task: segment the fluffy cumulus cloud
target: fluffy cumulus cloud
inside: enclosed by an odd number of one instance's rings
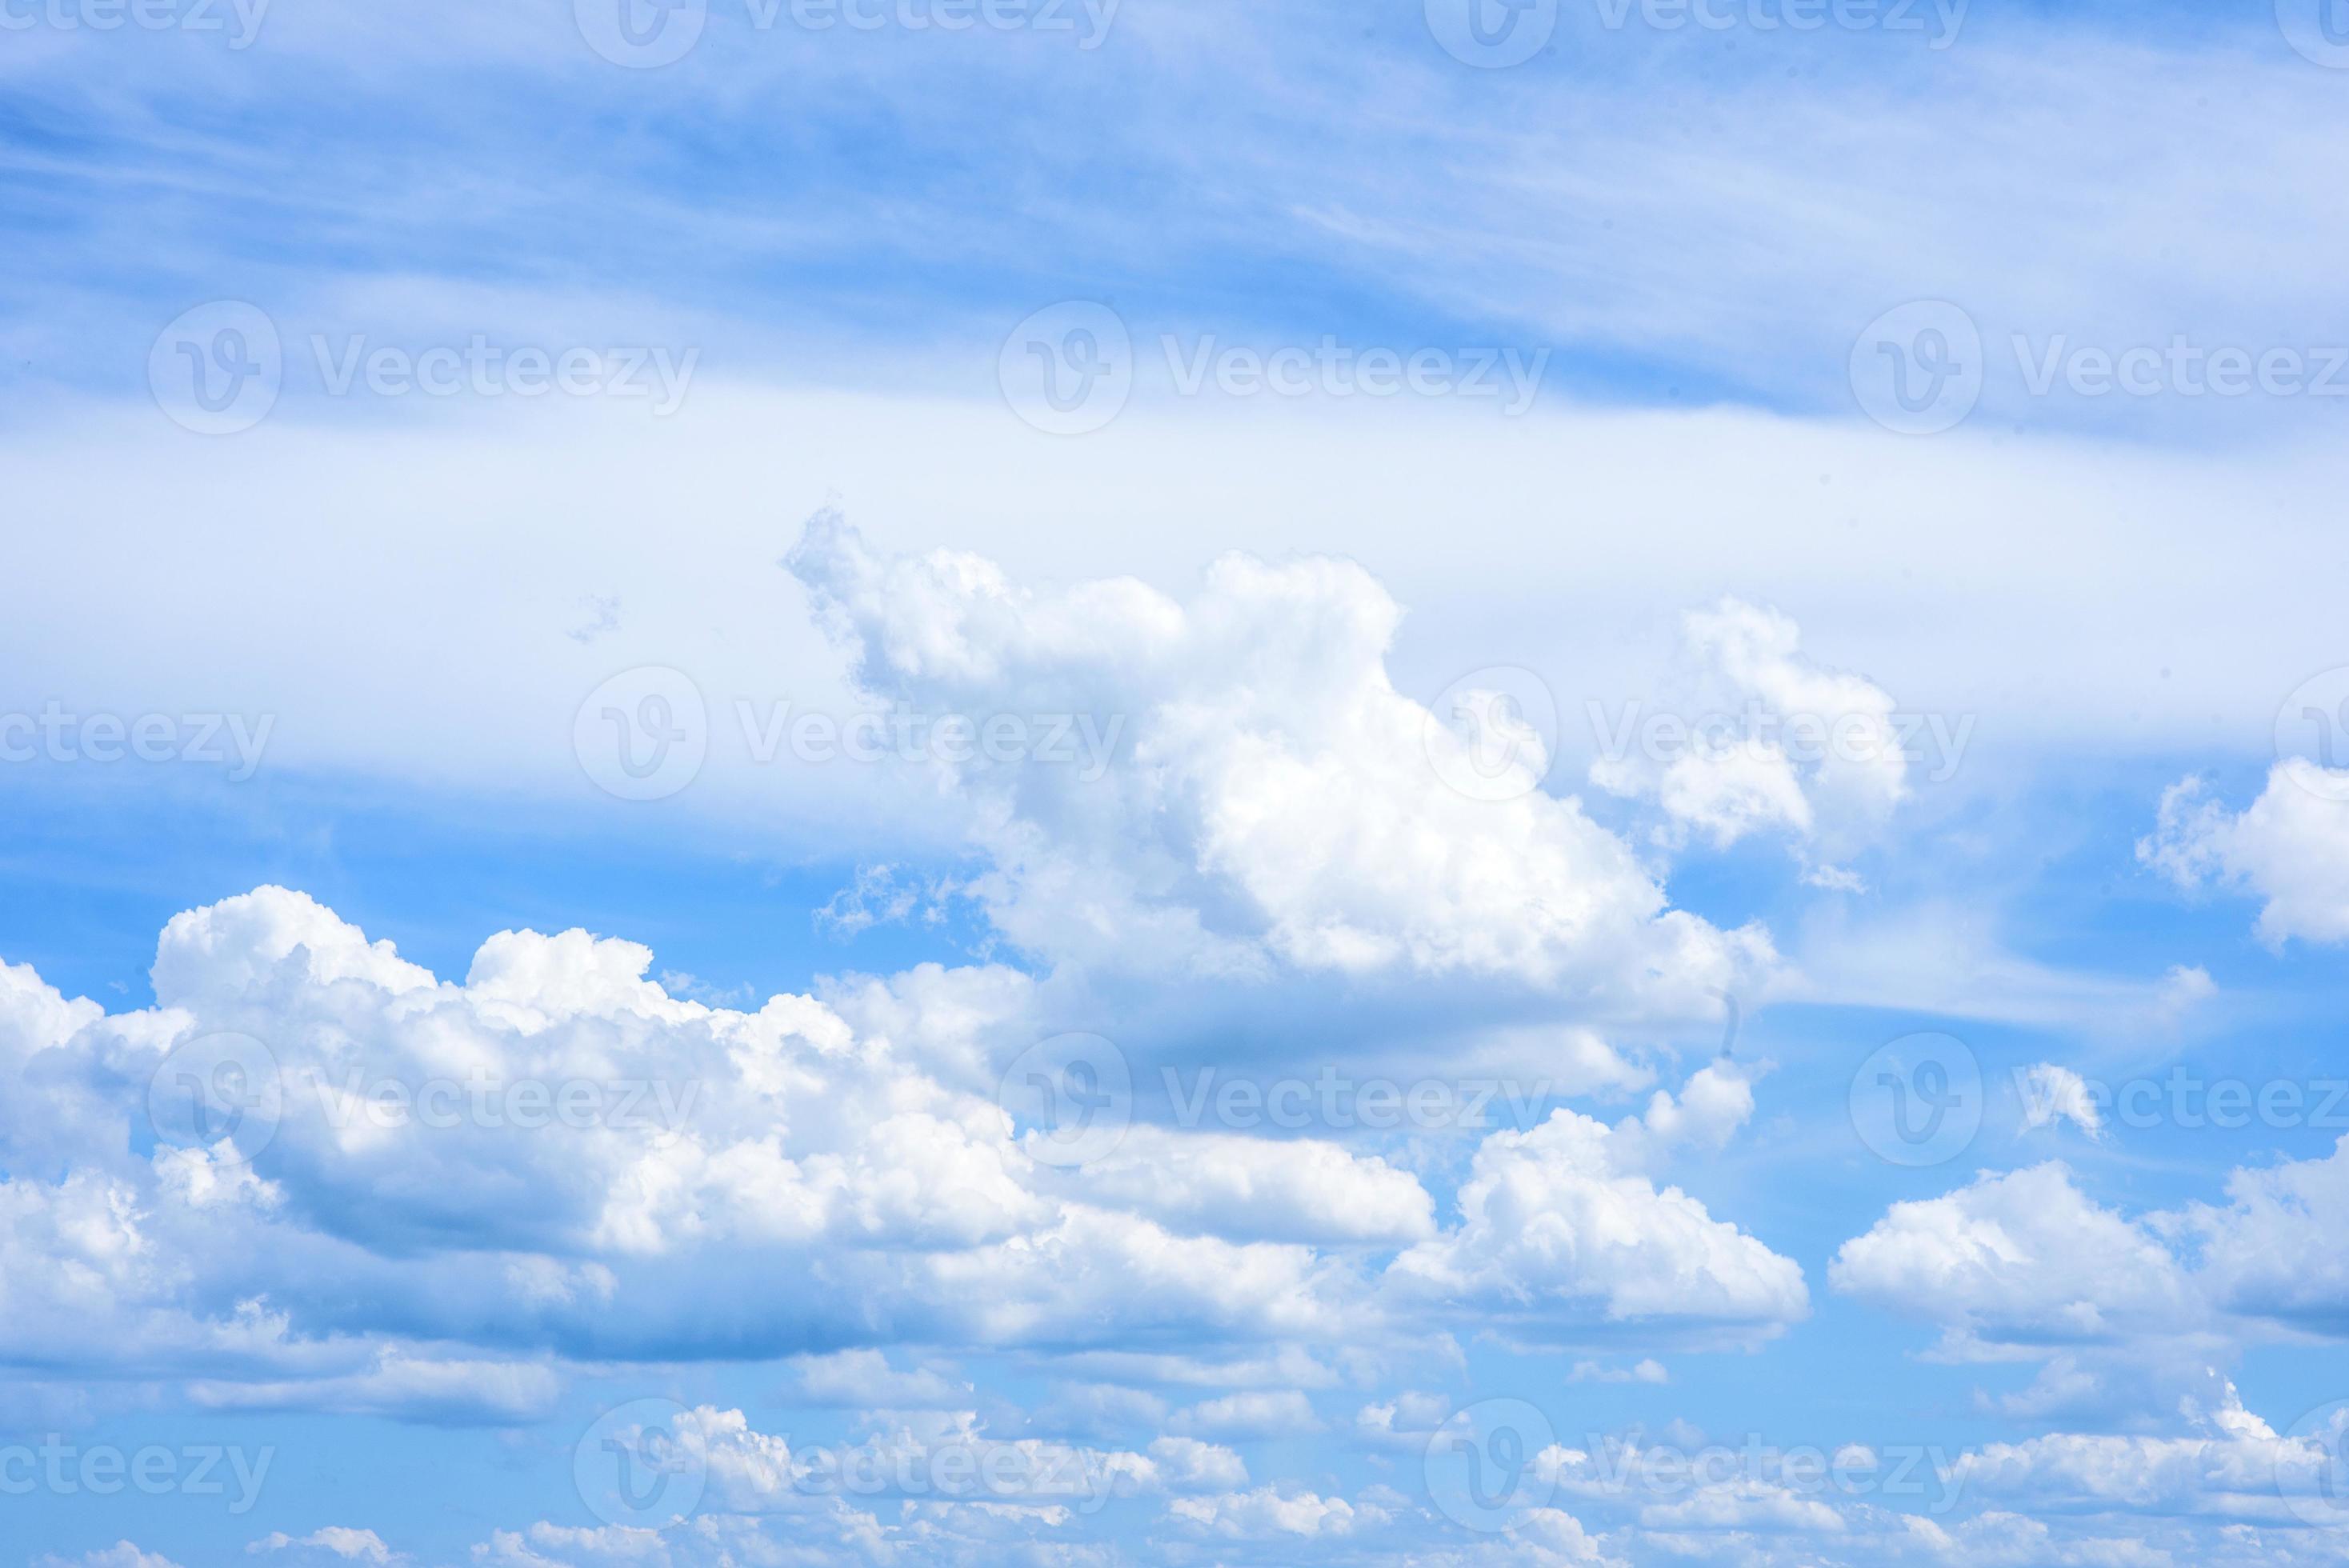
[[[2329,769],[2305,758],[2290,758],[2274,764],[2261,795],[2238,815],[2209,796],[2204,780],[2189,778],[2163,792],[2156,831],[2137,843],[2137,858],[2186,888],[2218,885],[2263,901],[2255,928],[2263,940],[2279,946],[2292,937],[2323,944],[2349,941],[2349,770]]]
[[[973,743],[941,759],[988,868],[972,885],[994,923],[1021,948],[1056,963],[1255,979],[1280,974],[1478,978],[1635,1009],[1706,1010],[1706,995],[1770,965],[1775,955],[1759,928],[1723,931],[1668,903],[1661,885],[1627,844],[1590,820],[1578,800],[1537,788],[1547,760],[1537,745],[1509,756],[1501,780],[1456,789],[1484,736],[1456,731],[1392,684],[1385,664],[1401,611],[1373,577],[1349,561],[1221,558],[1186,603],[1132,579],[1031,588],[969,553],[889,555],[829,514],[813,520],[788,561],[868,694],[921,713],[964,716],[979,728],[996,716],[1071,719],[1070,734],[1115,738],[1093,761],[1082,747],[1009,752]]]
[[[1723,849],[1752,834],[1776,831],[1826,858],[1841,857],[1867,845],[1909,793],[1909,745],[1897,729],[1891,696],[1862,676],[1825,667],[1803,654],[1797,624],[1780,613],[1726,597],[1712,608],[1684,616],[1682,666],[1652,712],[1629,706],[1599,724],[1599,756],[1590,768],[1591,782],[1617,795],[1651,799],[1665,815],[1668,843],[1695,835]],[[1822,861],[1812,866],[1812,879],[1830,885],[1853,886],[1851,874]],[[1961,748],[1962,738],[1944,730],[1947,744]]]
[[[1458,1200],[1441,1208],[1413,1171],[1330,1140],[1136,1126],[1096,1160],[1072,1167],[1041,1161],[995,1094],[1029,986],[1005,970],[941,971],[833,997],[778,996],[750,1012],[675,998],[648,978],[647,948],[584,934],[499,933],[482,944],[462,985],[440,980],[302,894],[268,887],[173,919],[160,939],[154,1007],[111,1016],[12,970],[0,1020],[15,1069],[71,1111],[60,1123],[20,1116],[8,1125],[0,1202],[0,1345],[13,1360],[180,1381],[188,1398],[214,1408],[314,1408],[442,1420],[519,1421],[550,1407],[572,1360],[798,1356],[790,1381],[809,1404],[933,1409],[961,1402],[961,1385],[930,1366],[891,1366],[888,1344],[1074,1350],[1180,1336],[1195,1347],[1366,1342],[1424,1331],[1464,1305],[1503,1304],[1529,1334],[1638,1323],[1766,1328],[1802,1314],[1800,1271],[1651,1174],[1682,1144],[1717,1145],[1752,1108],[1744,1079],[1710,1068],[1615,1130],[1565,1110],[1534,1131],[1487,1137]],[[1191,1413],[1196,1436],[1269,1429],[1270,1415],[1230,1401]],[[194,1083],[221,1121],[198,1135],[163,1115]],[[1272,1426],[1311,1424],[1294,1394]]]

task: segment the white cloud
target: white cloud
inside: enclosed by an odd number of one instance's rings
[[[2102,1115],[2085,1080],[2075,1071],[2054,1064],[2038,1063],[2018,1074],[2017,1086],[2023,1103],[2024,1130],[2034,1130],[2067,1119],[2093,1140],[2103,1135]]]
[[[1754,832],[1779,830],[1835,858],[1864,846],[1908,794],[1906,747],[1894,727],[1892,697],[1868,679],[1822,667],[1800,652],[1800,629],[1784,614],[1726,597],[1713,608],[1683,617],[1683,664],[1677,703],[1651,711],[1628,706],[1600,739],[1603,753],[1589,769],[1592,782],[1618,795],[1653,798],[1672,825],[1672,840],[1697,832],[1723,849]],[[1830,866],[1816,866],[1810,877],[1822,885],[1853,887],[1857,879]],[[1677,722],[1670,731],[1656,727],[1665,716]]]
[[[2137,844],[2137,858],[2189,890],[2209,882],[2241,891],[2265,901],[2255,927],[2263,940],[2277,947],[2292,937],[2320,943],[2349,942],[2349,771],[2328,769],[2304,758],[2289,758],[2273,765],[2262,793],[2240,815],[2230,815],[2199,779],[2188,778],[2163,792],[2156,832]]]
[[[1059,962],[1237,975],[1290,972],[1481,976],[1605,996],[1612,1005],[1696,1008],[1705,990],[1768,966],[1773,954],[1758,928],[1727,934],[1676,910],[1626,846],[1586,817],[1578,803],[1532,788],[1506,800],[1472,799],[1450,788],[1430,753],[1467,746],[1391,683],[1385,662],[1401,611],[1372,577],[1349,561],[1221,558],[1187,604],[1128,578],[1031,590],[970,553],[886,556],[830,515],[815,518],[789,561],[871,695],[930,713],[1077,715],[1122,738],[1105,770],[1033,758],[941,764],[971,803],[970,831],[995,868],[974,884],[998,926],[1024,947]]]
[[[2067,1166],[2052,1162],[2004,1174],[1989,1174],[1941,1198],[1896,1203],[1869,1233],[1844,1243],[1828,1269],[1831,1286],[1941,1326],[1949,1347],[1963,1352],[1982,1344],[2063,1345],[2109,1341],[2134,1334],[2167,1335],[2195,1326],[2199,1304],[2181,1266],[2151,1231],[2093,1202],[2078,1189]]]
[[[1674,1187],[1659,1191],[1648,1177],[1624,1168],[1610,1130],[1593,1119],[1563,1109],[1529,1133],[1496,1132],[1479,1149],[1459,1196],[1462,1226],[1401,1253],[1389,1272],[1399,1287],[1485,1311],[1528,1336],[1570,1337],[1629,1320],[1651,1318],[1734,1337],[1764,1337],[1808,1315],[1808,1299],[1799,1267],[1728,1223],[1713,1220],[1700,1202]]]

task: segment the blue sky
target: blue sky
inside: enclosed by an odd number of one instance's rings
[[[0,1562],[88,1568],[285,1564],[2323,1563],[2349,1558],[2338,1491],[2349,1413],[2349,1064],[2336,975],[2349,906],[2349,684],[2337,600],[2349,324],[2337,286],[2349,26],[2339,7],[1444,0],[1374,6],[855,1],[849,11],[727,0],[355,10],[27,0],[0,6],[0,505],[12,598],[0,665]]]

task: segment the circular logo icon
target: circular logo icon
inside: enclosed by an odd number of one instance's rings
[[[1425,1452],[1424,1471],[1430,1500],[1452,1521],[1474,1531],[1495,1532],[1510,1530],[1529,1512],[1546,1506],[1556,1486],[1555,1470],[1544,1471],[1539,1456],[1556,1441],[1551,1423],[1539,1408],[1520,1399],[1498,1398],[1475,1402],[1453,1414],[1433,1433]]]
[[[574,0],[574,17],[582,36],[597,55],[615,65],[632,69],[654,68],[673,64],[696,47],[708,20],[708,0]]]
[[[574,1480],[579,1496],[590,1511],[608,1525],[657,1530],[690,1516],[700,1502],[708,1480],[707,1449],[698,1434],[688,1436],[681,1430],[678,1418],[689,1414],[682,1404],[661,1397],[631,1401],[603,1413],[587,1429],[574,1448]]]
[[[584,771],[599,789],[618,799],[638,802],[665,799],[682,791],[697,779],[708,754],[709,728],[706,707],[698,686],[683,672],[666,666],[641,666],[619,673],[595,689],[582,705],[574,718],[574,748]]]
[[[1130,335],[1123,318],[1106,305],[1092,301],[1069,301],[1028,315],[1006,338],[999,358],[999,380],[1009,407],[1026,424],[1051,435],[1081,435],[1098,430],[1112,422],[1125,406],[1133,386],[1133,356]]]
[[[1979,1060],[1964,1043],[1947,1034],[1926,1032],[1902,1036],[1879,1047],[1863,1062],[1850,1083],[1849,1104],[1853,1125],[1866,1146],[1887,1162],[1908,1167],[1937,1166],[1959,1156],[1971,1144],[1984,1115],[1985,1094]]]
[[[220,1032],[190,1038],[171,1049],[150,1077],[147,1095],[148,1119],[159,1143],[181,1148],[229,1149],[228,1164],[251,1162],[274,1137],[283,1115],[285,1093],[276,1057],[264,1042],[244,1033]]]
[[[243,301],[223,300],[200,304],[178,316],[160,333],[150,350],[148,371],[150,391],[161,411],[181,427],[202,436],[230,435],[248,429],[261,422],[273,408],[282,387],[284,365],[281,342],[274,321],[257,306]]]
[[[2315,64],[2333,69],[2349,69],[2349,0],[2276,0],[2276,17],[2282,33],[2293,50]]]
[[[1880,426],[1899,434],[1928,435],[1948,430],[1965,419],[1979,401],[1984,386],[1984,356],[1979,331],[1969,314],[1951,303],[1935,300],[1909,303],[1880,315],[1862,331],[1850,351],[1849,380],[1860,407]]]
[[[2292,1512],[2310,1525],[2333,1531],[2349,1527],[2349,1400],[2337,1400],[2314,1408],[2292,1425],[2286,1436],[2291,1447],[2278,1446],[2275,1480],[2278,1491]]]
[[[1447,53],[1466,65],[1489,70],[1520,65],[1541,50],[1550,39],[1557,22],[1558,0],[1424,0],[1425,21],[1432,36]]]
[[[2279,761],[2303,759],[2316,764],[2316,769],[2290,769],[2287,775],[2303,789],[2330,801],[2349,801],[2349,666],[2338,666],[2309,678],[2291,695],[2278,711],[2274,727],[2275,754]]]
[[[1558,712],[1555,696],[1538,674],[1517,666],[1489,666],[1466,674],[1448,686],[1430,707],[1423,727],[1423,747],[1433,768],[1444,782],[1462,794],[1479,800],[1496,801],[1520,797],[1537,789],[1552,766],[1558,744]]]
[[[1131,1122],[1133,1099],[1131,1075],[1125,1057],[1112,1042],[1095,1035],[1071,1032],[1037,1043],[1016,1058],[999,1082],[998,1100],[1016,1126],[1032,1130],[1023,1143],[1031,1156],[1045,1164],[1064,1169],[1081,1166],[1114,1151]]]

